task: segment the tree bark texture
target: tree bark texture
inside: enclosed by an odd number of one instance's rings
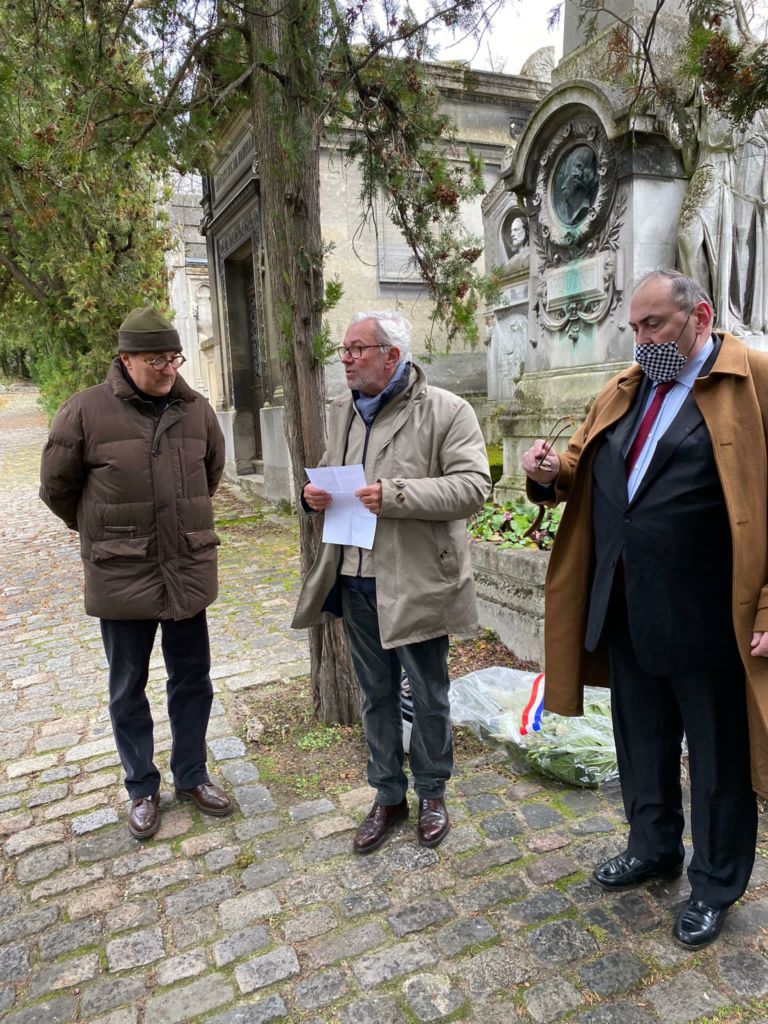
[[[324,370],[313,349],[313,337],[321,331],[323,289],[319,159],[320,136],[311,107],[302,98],[314,94],[312,61],[303,59],[298,46],[303,26],[312,31],[305,2],[291,0],[270,16],[249,15],[255,64],[266,51],[277,55],[276,66],[284,77],[285,86],[263,72],[255,71],[252,78],[252,104],[254,139],[259,168],[262,231],[268,266],[267,280],[276,320],[271,327],[281,349],[281,371],[285,398],[284,417],[286,438],[292,462],[294,487],[297,497],[305,481],[304,467],[316,467],[326,448],[325,393]],[[320,721],[351,724],[360,720],[360,693],[351,665],[342,621],[309,628],[312,689],[316,712]],[[302,578],[314,563],[322,535],[322,517],[310,517],[299,513]]]

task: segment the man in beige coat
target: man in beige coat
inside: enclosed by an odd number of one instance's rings
[[[674,878],[682,872],[684,819],[680,778],[681,739],[688,736],[693,854],[687,873],[693,889],[674,926],[674,938],[687,948],[701,948],[718,937],[729,907],[745,892],[754,859],[757,818],[753,789],[768,794],[768,459],[768,358],[726,333],[712,332],[712,304],[697,283],[672,270],[659,270],[641,281],[632,298],[629,323],[635,333],[637,363],[610,381],[597,396],[586,419],[560,456],[538,440],[523,458],[530,499],[550,506],[567,501],[548,569],[546,596],[546,709],[565,715],[581,715],[584,685],[610,685],[623,798],[630,829],[627,851],[595,868],[595,879],[608,890],[626,889],[652,878]]]
[[[330,406],[328,446],[321,465],[364,465],[367,486],[356,493],[361,503],[378,517],[373,550],[324,544],[304,583],[293,624],[296,629],[343,615],[355,672],[363,694],[363,722],[369,750],[368,779],[378,796],[354,840],[354,851],[366,854],[381,845],[393,824],[408,816],[400,699],[401,672],[406,671],[413,695],[414,718],[409,757],[419,803],[418,839],[423,846],[437,846],[449,831],[443,791],[452,771],[452,739],[448,697],[448,634],[468,632],[477,626],[477,612],[465,519],[480,508],[492,487],[487,456],[477,418],[468,403],[450,392],[428,385],[423,371],[408,359],[410,326],[400,313],[387,311],[356,315],[339,350],[351,395]],[[301,497],[306,513],[319,514],[331,504],[331,495],[306,483]]]

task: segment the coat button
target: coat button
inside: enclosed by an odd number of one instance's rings
[[[159,450],[157,449],[153,449],[151,453],[153,457],[158,457],[159,455]]]
[[[614,568],[616,564],[615,560],[612,560],[610,563],[610,567],[613,568]]]
[[[157,506],[157,512],[163,512],[166,508],[165,504],[161,504]]]
[[[626,514],[623,518],[624,522],[626,523],[630,523],[631,521],[631,516],[627,515]]]
[[[396,500],[401,503],[405,501],[405,495],[401,492],[396,495]]]
[[[444,550],[440,552],[440,558],[443,559],[447,558],[449,554],[447,550]]]

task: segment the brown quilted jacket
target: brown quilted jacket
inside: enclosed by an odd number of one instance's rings
[[[106,382],[77,394],[62,405],[54,418],[42,456],[40,497],[48,507],[79,535],[85,575],[85,606],[87,614],[107,619],[181,619],[191,617],[212,603],[217,595],[217,544],[211,500],[224,469],[224,438],[210,404],[177,376],[168,407],[158,419],[152,404],[138,397],[123,376],[117,358],[109,369]]]

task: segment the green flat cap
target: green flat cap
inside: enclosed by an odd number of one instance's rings
[[[174,326],[153,307],[138,307],[131,311],[118,329],[118,351],[127,353],[176,351],[181,353],[182,347],[180,337]]]

